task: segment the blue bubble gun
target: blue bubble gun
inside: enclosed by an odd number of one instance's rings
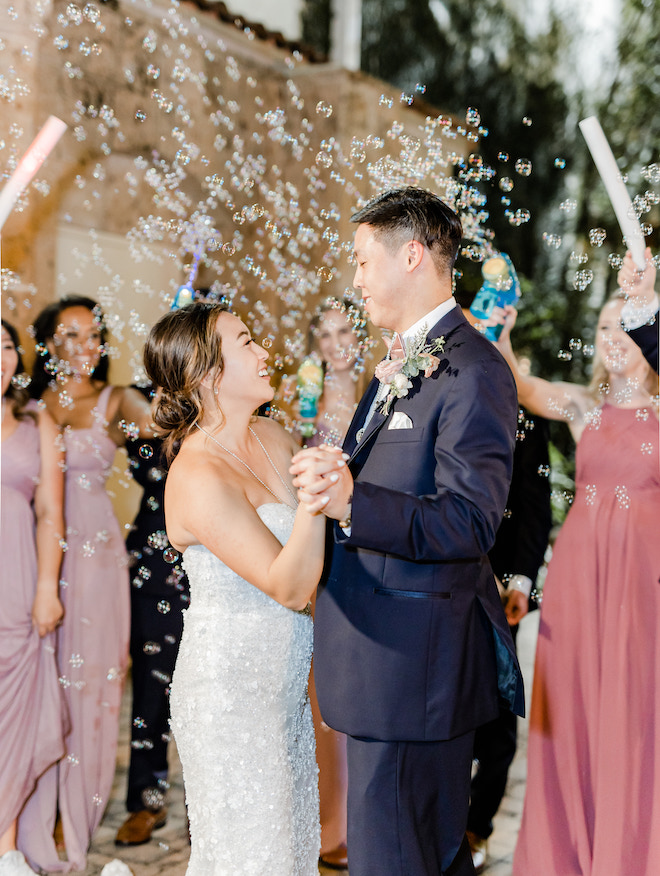
[[[509,257],[504,253],[500,253],[490,258],[485,260],[482,266],[483,283],[470,307],[470,311],[483,326],[483,332],[488,340],[495,341],[501,336],[502,324],[491,325],[487,324],[494,308],[516,303],[521,294],[519,281],[514,267]]]
[[[314,422],[318,412],[318,400],[323,392],[324,372],[323,366],[317,354],[313,353],[303,360],[297,372],[297,389],[299,400],[299,410],[301,421],[299,429],[303,437],[310,437],[315,434],[316,430]]]

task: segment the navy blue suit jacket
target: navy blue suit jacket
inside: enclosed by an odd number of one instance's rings
[[[496,717],[503,698],[519,715],[523,713],[523,687],[516,655],[487,556],[501,521],[510,484],[518,408],[515,385],[507,364],[492,344],[471,327],[457,306],[429,332],[428,338],[445,337],[440,367],[428,378],[416,377],[408,395],[395,401],[387,415],[375,413],[359,445],[355,440],[379,384],[373,380],[359,405],[344,444],[355,483],[350,537],[334,524],[334,538],[317,598],[315,620],[315,677],[321,713],[329,725],[348,734],[382,740],[439,740],[452,738]],[[387,429],[394,412],[404,412],[412,421],[413,429]]]
[[[646,359],[653,370],[658,372],[659,315],[660,314],[656,313],[653,322],[629,331],[630,336],[640,347]]]

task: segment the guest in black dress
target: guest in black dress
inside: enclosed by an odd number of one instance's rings
[[[188,583],[180,564],[180,555],[171,546],[166,537],[163,499],[166,471],[160,440],[133,439],[129,438],[126,445],[133,477],[143,489],[140,507],[126,541],[131,567],[131,629],[132,687],[133,691],[131,749],[126,806],[130,815],[119,830],[115,841],[117,845],[130,846],[148,842],[153,831],[164,825],[167,817],[166,798],[168,771],[167,749],[170,737],[169,718],[169,687],[176,660],[183,624],[182,611],[187,607],[189,599]]]

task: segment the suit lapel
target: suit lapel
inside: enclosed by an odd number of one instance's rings
[[[379,382],[376,378],[372,378],[364,394],[359,402],[343,443],[343,450],[352,456],[358,446],[357,438],[357,434],[363,424],[372,402],[378,390]]]
[[[373,415],[362,436],[361,440],[357,442],[357,435],[363,424],[380,383],[376,378],[373,378],[359,403],[343,444],[344,451],[349,454],[352,461],[363,448],[369,443],[385,422],[388,417],[378,410],[374,411]],[[443,334],[447,336],[459,325],[467,322],[458,305],[440,319],[427,334],[427,339],[433,339]]]

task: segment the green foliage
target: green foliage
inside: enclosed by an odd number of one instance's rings
[[[302,25],[302,37],[304,42],[312,47],[323,56],[328,56],[330,51],[331,0],[305,0],[301,15]]]
[[[489,226],[494,231],[494,245],[511,256],[519,275],[523,291],[513,345],[531,358],[533,372],[547,378],[587,382],[592,359],[578,350],[569,351],[571,339],[592,344],[598,309],[616,286],[616,273],[607,262],[609,252],[623,254],[621,235],[613,210],[577,124],[585,115],[597,114],[623,169],[631,169],[631,194],[643,193],[650,185],[639,177],[639,167],[657,159],[657,145],[660,140],[660,116],[655,112],[660,94],[660,19],[657,0],[623,0],[617,56],[605,72],[613,77],[611,88],[599,101],[583,90],[576,63],[577,53],[584,50],[575,10],[567,9],[563,17],[551,9],[545,29],[533,33],[525,26],[530,4],[508,0],[363,0],[363,69],[408,93],[415,92],[418,82],[426,86],[425,99],[444,112],[452,112],[462,121],[469,106],[477,108],[488,134],[477,146],[480,155],[497,173],[490,183],[480,185],[488,196]],[[481,284],[480,267],[463,259],[458,265],[465,294],[470,298]],[[552,436],[562,453],[572,453],[572,441],[565,427],[557,427]],[[605,229],[607,245],[601,248],[591,246],[587,232],[595,227]],[[528,223],[513,225],[504,211],[525,208],[531,213]],[[531,159],[532,175],[525,177],[515,171],[516,158]],[[651,195],[650,210],[642,221],[658,223],[660,215]],[[581,285],[577,272],[593,271],[594,282]],[[503,176],[515,184],[509,195],[499,188]],[[555,159],[565,159],[565,168],[555,166]]]

